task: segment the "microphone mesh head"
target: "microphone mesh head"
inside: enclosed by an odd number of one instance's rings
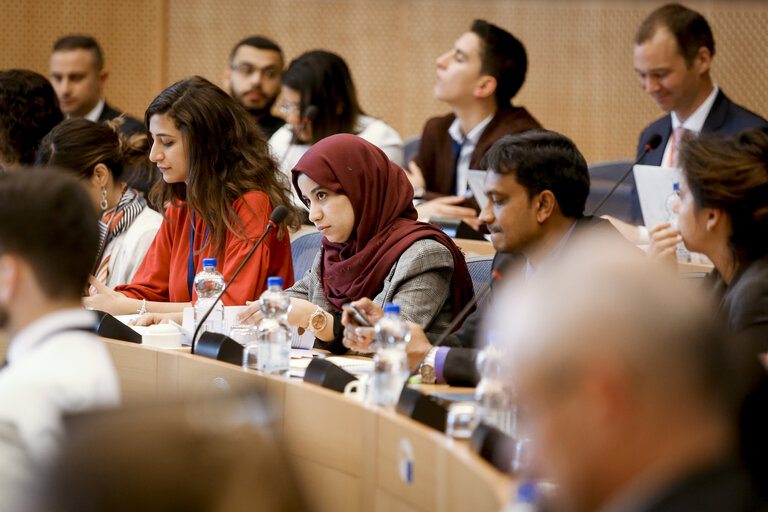
[[[282,205],[278,205],[273,211],[270,217],[270,221],[276,224],[280,224],[287,216],[289,212],[287,208]]]
[[[660,134],[656,133],[654,133],[649,139],[647,143],[647,146],[652,150],[656,149],[660,144],[662,142],[662,138]]]
[[[308,105],[305,109],[303,117],[304,120],[311,121],[309,122],[314,121],[318,114],[318,108],[314,105]]]

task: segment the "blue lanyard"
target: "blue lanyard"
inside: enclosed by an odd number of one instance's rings
[[[191,302],[193,298],[193,285],[195,274],[195,267],[193,255],[194,255],[194,236],[195,232],[194,211],[190,211],[191,224],[190,231],[190,245],[188,261],[188,272],[187,281],[190,300]],[[205,246],[209,232],[208,226],[206,226],[203,242],[203,246]]]

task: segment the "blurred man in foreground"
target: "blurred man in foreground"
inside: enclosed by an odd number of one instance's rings
[[[21,448],[32,465],[49,459],[61,445],[61,418],[64,414],[118,404],[120,397],[117,375],[104,343],[95,333],[96,315],[82,308],[81,299],[96,253],[98,242],[97,216],[87,193],[77,180],[56,172],[34,169],[0,176],[0,321],[0,328],[6,330],[11,342],[0,372],[0,489],[8,478],[15,480],[24,467],[13,466],[3,459],[4,454],[11,452],[15,460],[19,459],[17,448]],[[3,445],[6,441],[12,444],[11,449]]]
[[[524,285],[501,292],[491,327],[507,351],[508,373],[520,413],[518,430],[531,440],[532,474],[554,481],[558,485],[552,509],[575,511],[729,511],[766,510],[766,505],[739,456],[737,410],[740,403],[738,358],[713,321],[712,306],[638,254],[606,241],[597,242],[586,238],[571,246],[568,255]],[[602,251],[593,251],[598,242]]]

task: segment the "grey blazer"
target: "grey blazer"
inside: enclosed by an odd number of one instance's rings
[[[417,323],[427,332],[441,333],[452,319],[451,282],[453,271],[453,259],[450,251],[442,243],[429,239],[422,239],[413,243],[400,257],[387,276],[379,293],[370,299],[382,308],[385,302],[393,302],[399,305],[404,319]],[[316,256],[312,266],[299,281],[286,291],[289,296],[307,300],[329,312],[333,312],[331,305],[326,299],[320,277],[322,250]]]

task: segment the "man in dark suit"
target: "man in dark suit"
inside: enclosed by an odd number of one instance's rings
[[[282,118],[272,115],[271,110],[280,91],[281,81],[284,65],[283,53],[280,47],[270,39],[262,36],[252,36],[239,42],[232,51],[230,57],[230,64],[224,73],[223,85],[225,90],[229,90],[232,97],[244,106],[252,115],[263,131],[267,140],[286,122]]]
[[[494,142],[505,135],[540,128],[540,124],[522,107],[513,107],[510,102],[523,85],[527,68],[527,58],[524,46],[510,33],[483,20],[475,20],[470,30],[457,39],[453,48],[437,58],[437,75],[434,92],[436,98],[448,104],[453,112],[445,116],[433,118],[427,121],[421,139],[417,155],[409,166],[408,172],[416,197],[427,201],[417,206],[421,218],[436,216],[461,218],[477,228],[477,220],[474,200],[464,204],[467,189],[467,170],[479,168],[480,159]]]
[[[605,230],[616,238],[621,238],[606,220],[582,216],[590,185],[586,161],[571,140],[557,133],[540,130],[502,137],[490,148],[483,159],[483,167],[488,169],[484,186],[489,202],[478,217],[489,229],[493,246],[498,251],[492,267],[501,273],[504,281],[525,281],[559,258],[564,248],[584,233]],[[453,385],[475,385],[479,378],[475,362],[479,346],[483,346],[481,323],[493,301],[489,299],[487,308],[479,308],[470,315],[459,330],[444,338],[427,334],[418,326],[411,323],[411,340],[407,347],[412,366],[422,362],[422,376],[425,381],[446,382]],[[360,350],[365,348],[363,339],[355,336],[366,332],[361,329],[348,328],[345,343],[349,348]],[[382,315],[368,299],[355,303],[374,321]]]
[[[584,237],[564,251],[563,257],[522,286],[506,288],[496,296],[497,307],[490,323],[504,363],[503,371],[519,412],[516,436],[526,440],[530,459],[523,473],[557,484],[543,510],[635,512],[741,512],[766,510],[765,496],[760,495],[759,467],[747,465],[739,453],[754,453],[755,445],[748,445],[736,411],[756,395],[743,386],[740,345],[728,343],[706,297],[679,280],[671,279],[666,269],[639,253],[606,240]],[[753,370],[758,370],[753,354]],[[759,412],[764,416],[765,402]]]
[[[676,167],[676,146],[684,132],[732,134],[750,128],[765,128],[768,124],[765,119],[732,102],[712,81],[710,70],[715,50],[713,35],[705,18],[697,12],[678,4],[668,4],[655,10],[642,22],[635,37],[634,64],[641,86],[667,114],[644,129],[639,139],[637,157],[641,155],[645,145],[653,134],[660,134],[663,143],[643,157],[639,164]],[[633,200],[632,219],[634,223],[642,223],[642,215],[636,190],[633,183]]]
[[[68,117],[84,117],[95,122],[104,122],[125,115],[120,131],[126,134],[147,133],[143,123],[111,107],[103,97],[103,88],[109,74],[108,70],[104,67],[104,59],[100,46],[92,37],[83,35],[69,35],[60,39],[55,43],[50,59],[51,82],[59,100],[62,112]]]

